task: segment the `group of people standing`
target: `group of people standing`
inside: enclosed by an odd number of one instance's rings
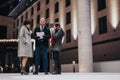
[[[26,64],[29,58],[33,57],[32,44],[32,38],[36,39],[35,40],[35,63],[34,61],[35,65],[35,70],[33,74],[36,75],[37,75],[39,71],[40,59],[42,54],[43,62],[43,72],[44,70],[45,74],[48,74],[48,65],[49,67],[48,63],[49,59],[48,58],[48,52],[49,44],[51,44],[50,48],[50,52],[53,54],[53,58],[55,63],[54,70],[53,74],[61,74],[61,68],[60,57],[59,59],[60,52],[62,48],[62,39],[64,35],[64,31],[63,30],[58,22],[54,24],[54,26],[51,30],[47,25],[46,27],[46,23],[45,18],[41,18],[40,21],[39,25],[35,28],[33,32],[31,30],[31,28],[30,30],[32,24],[31,21],[27,20],[24,21],[23,25],[20,29],[18,39],[19,39],[18,44],[18,57],[22,58],[21,73],[22,74],[26,75],[28,74],[25,70]]]

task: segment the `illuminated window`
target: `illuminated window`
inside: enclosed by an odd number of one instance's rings
[[[98,22],[99,20],[99,34],[102,34],[107,33],[107,17],[105,16],[100,18],[99,18]]]
[[[67,12],[66,15],[66,24],[70,24],[71,22],[71,12]]]
[[[98,0],[98,11],[102,10],[106,8],[106,0]]]
[[[66,31],[66,43],[70,43],[71,41],[71,30],[70,29]]]
[[[55,13],[59,12],[59,2],[56,2],[55,5]]]

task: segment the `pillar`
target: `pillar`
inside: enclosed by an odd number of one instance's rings
[[[78,60],[79,64],[78,62],[79,68],[79,72],[92,72],[93,70],[93,59],[92,52],[93,54],[92,49],[92,42],[91,27],[91,19],[90,4],[90,0],[78,0],[77,6],[78,12]]]

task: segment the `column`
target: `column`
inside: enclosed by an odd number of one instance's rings
[[[90,4],[90,0],[78,0],[77,6],[78,12],[78,60],[79,64],[78,62],[79,68],[79,72],[92,72],[93,70],[93,63],[92,48],[92,42],[91,27],[91,19]]]

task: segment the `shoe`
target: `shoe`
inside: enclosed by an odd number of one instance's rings
[[[59,74],[57,72],[53,72],[52,74]]]
[[[45,75],[48,75],[48,72],[45,72]]]
[[[27,75],[29,74],[25,71],[26,72],[21,72],[21,75]]]
[[[61,69],[60,71],[57,67],[55,70],[56,71],[51,74],[61,74]]]
[[[28,75],[28,72],[25,71],[25,67],[22,67],[21,70],[21,75]]]
[[[61,72],[58,72],[58,74],[61,74]]]
[[[34,75],[38,75],[38,72],[36,71],[32,74]]]

